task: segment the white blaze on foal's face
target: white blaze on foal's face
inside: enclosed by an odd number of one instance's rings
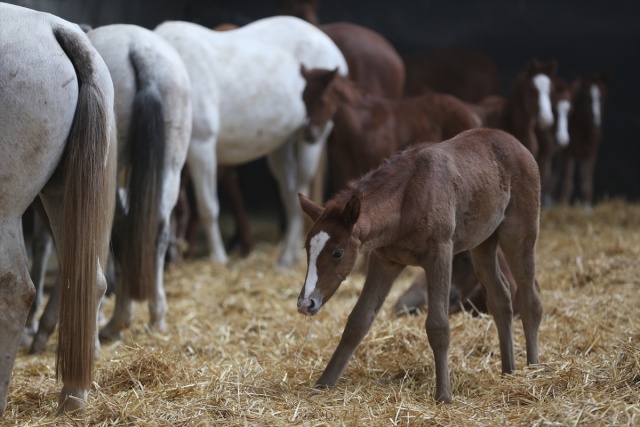
[[[601,126],[601,93],[599,88],[596,84],[592,84],[590,88],[590,93],[592,101],[592,110],[594,118],[594,126]]]
[[[532,80],[538,92],[539,116],[539,124],[543,127],[548,127],[552,125],[554,120],[553,115],[550,97],[551,81],[547,75],[543,74],[537,74]]]
[[[570,101],[566,100],[560,100],[557,105],[558,116],[557,121],[557,126],[556,137],[557,141],[560,146],[564,146],[568,145],[569,141],[568,124],[568,116],[571,106]]]
[[[309,298],[311,294],[315,289],[318,280],[317,261],[318,257],[325,246],[330,237],[326,232],[321,231],[310,239],[309,253],[308,270],[304,288],[304,297]]]

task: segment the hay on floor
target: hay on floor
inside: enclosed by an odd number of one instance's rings
[[[517,372],[501,377],[497,334],[491,318],[459,314],[451,317],[451,342],[449,362],[455,404],[435,405],[433,359],[424,328],[425,315],[396,318],[391,305],[411,281],[417,270],[410,267],[399,279],[372,328],[334,389],[319,391],[312,387],[334,351],[349,313],[355,303],[364,278],[353,273],[328,304],[311,320],[296,313],[296,300],[303,281],[306,264],[289,271],[275,267],[278,250],[271,242],[262,242],[248,260],[233,259],[224,268],[203,260],[177,264],[165,275],[169,306],[167,334],[152,332],[144,326],[148,316],[145,305],[137,305],[135,325],[125,332],[124,341],[104,344],[85,412],[54,419],[59,384],[55,382],[53,337],[44,356],[19,355],[10,388],[8,407],[2,423],[25,426],[58,425],[138,425],[142,426],[207,425],[362,425],[377,426],[400,425],[640,425],[640,205],[614,201],[601,204],[588,213],[580,209],[555,209],[542,213],[537,268],[545,312],[540,332],[541,365],[526,367],[522,327],[518,318],[514,323]],[[108,315],[114,303],[108,300],[105,309]]]

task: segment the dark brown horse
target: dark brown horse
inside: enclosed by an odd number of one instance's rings
[[[606,96],[606,84],[608,80],[608,76],[604,74],[594,74],[578,80],[573,84],[573,109],[569,119],[569,127],[570,141],[568,147],[562,152],[561,169],[562,179],[560,199],[561,203],[568,204],[572,196],[574,175],[576,162],[579,168],[579,179],[580,185],[578,193],[578,201],[589,208],[593,200],[593,177],[599,146],[602,136],[602,123],[603,107]]]
[[[307,70],[303,67],[301,71],[307,82],[303,95],[309,121],[305,129],[306,133],[314,134],[324,127],[329,120],[334,121],[333,138],[329,140],[329,167],[332,174],[332,184],[335,191],[342,189],[350,179],[356,178],[376,167],[385,159],[414,143],[422,141],[438,142],[454,136],[462,131],[479,126],[479,119],[464,103],[449,95],[433,93],[407,99],[391,100],[367,93],[350,80],[340,76],[334,71],[319,69]]]
[[[554,188],[557,181],[557,173],[555,175],[552,167],[554,157],[562,147],[566,147],[569,143],[568,119],[571,109],[572,95],[570,86],[566,81],[560,78],[554,78],[551,95],[552,107],[555,119],[552,128],[546,128],[536,127],[535,132],[539,147],[537,159],[541,176],[542,202],[544,206],[550,206],[553,204]]]
[[[489,313],[487,301],[487,292],[473,268],[471,254],[468,250],[454,255],[452,263],[451,287],[449,301],[449,315],[465,310],[474,314]],[[395,314],[415,314],[427,305],[427,283],[426,274],[421,273],[414,280],[410,287],[398,300],[395,305]],[[499,247],[497,253],[499,266],[509,286],[512,303],[515,299],[517,285],[502,252]],[[513,315],[518,314],[517,306],[513,306]]]
[[[534,158],[515,138],[500,130],[473,129],[440,144],[416,146],[394,156],[382,166],[352,183],[323,207],[299,194],[303,211],[315,222],[305,239],[308,265],[305,283],[298,299],[298,312],[313,316],[327,302],[350,272],[360,251],[373,251],[362,293],[348,320],[338,347],[316,385],[333,387],[342,374],[357,347],[368,331],[394,281],[406,265],[422,266],[427,274],[428,311],[426,329],[435,360],[436,384],[435,399],[452,403],[447,356],[450,339],[448,316],[452,258],[454,254],[470,249],[476,272],[487,288],[489,308],[498,329],[503,373],[510,373],[516,368],[511,328],[512,310],[509,287],[498,266],[496,249],[501,246],[517,284],[516,303],[520,312],[524,328],[528,363],[538,363],[538,330],[542,314],[542,307],[535,279],[535,247],[538,235],[540,199],[539,173]]]
[[[432,90],[453,95],[466,102],[477,103],[488,96],[501,94],[500,83],[497,67],[491,59],[482,53],[460,47],[445,47],[409,55],[404,57],[406,72],[406,82],[404,92],[406,96],[415,96]]]
[[[557,65],[555,59],[543,64],[534,58],[529,63],[524,71],[518,77],[507,99],[492,96],[484,99],[478,106],[476,112],[481,116],[484,126],[505,130],[514,136],[537,158],[539,149],[535,131],[536,127],[549,128],[554,122],[550,96],[552,85],[552,79],[556,73]]]

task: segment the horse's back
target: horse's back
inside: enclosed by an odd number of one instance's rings
[[[404,88],[405,76],[405,68],[401,57],[389,41],[379,34],[365,27],[350,23],[342,22],[323,24],[321,28],[334,42],[340,49],[345,57],[348,65],[350,77],[368,92],[388,98],[396,99],[401,97]]]
[[[166,125],[185,127],[183,118],[186,109],[190,113],[190,95],[191,85],[187,71],[178,53],[167,41],[154,32],[139,26],[127,24],[113,24],[93,29],[88,35],[93,45],[103,58],[111,74],[115,91],[115,108],[119,140],[126,141],[131,126],[132,108],[136,92],[141,89],[138,85],[155,84],[163,100],[163,114]],[[125,158],[125,146],[120,144],[119,159]],[[189,125],[181,131],[189,133],[191,117],[189,113]]]
[[[49,179],[61,159],[74,116],[78,95],[78,84],[74,67],[54,35],[54,28],[62,28],[66,31],[82,33],[78,27],[50,15],[6,4],[0,4],[0,15],[2,22],[0,29],[0,104],[0,157],[2,164],[0,179],[3,196],[0,202],[0,212],[3,216],[10,212],[21,214]]]

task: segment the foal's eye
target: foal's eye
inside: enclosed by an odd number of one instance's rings
[[[332,255],[333,259],[341,259],[343,255],[343,250],[335,250]]]

